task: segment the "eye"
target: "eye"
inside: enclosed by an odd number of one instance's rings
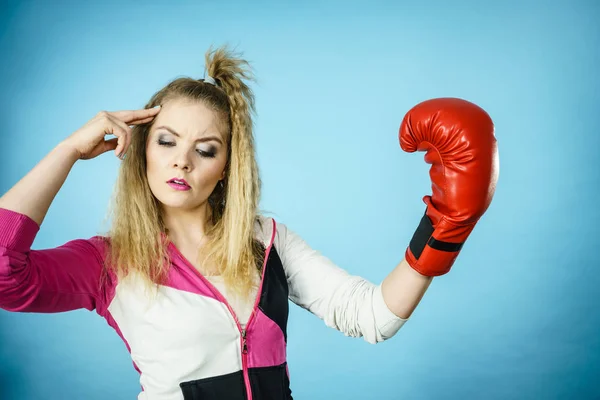
[[[216,149],[212,148],[207,151],[200,149],[196,149],[196,151],[201,157],[208,158],[215,158],[216,156]],[[171,147],[175,146],[175,142],[172,142],[166,141],[161,138],[160,137],[157,141],[157,142],[160,146],[164,146]]]
[[[170,147],[175,145],[175,143],[173,142],[168,142],[161,139],[158,139],[157,143],[162,146],[168,146]]]
[[[199,153],[201,157],[209,158],[213,158],[216,156],[216,152],[212,149],[209,151],[204,151],[200,149],[197,149],[198,155]]]

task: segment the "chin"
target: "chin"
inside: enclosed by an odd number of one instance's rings
[[[162,204],[163,207],[174,209],[191,210],[199,208],[204,202],[197,199],[187,198],[187,199],[182,196],[177,196],[178,194],[173,195],[169,195],[157,197],[158,201]]]

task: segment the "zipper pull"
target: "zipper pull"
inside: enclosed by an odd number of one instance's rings
[[[242,349],[242,353],[247,354],[247,347],[246,334],[246,330],[244,329],[243,328],[241,332],[242,334],[242,342],[243,344]]]

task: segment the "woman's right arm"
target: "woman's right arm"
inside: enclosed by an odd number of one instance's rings
[[[0,208],[13,211],[27,216],[40,225],[41,225],[50,206],[56,195],[64,183],[75,162],[79,159],[79,155],[76,149],[63,142],[57,146],[26,175],[5,194],[0,199]]]
[[[102,268],[101,243],[100,238],[72,241],[54,249],[38,250],[31,250],[31,246],[50,205],[65,181],[73,165],[79,158],[78,151],[62,143],[53,150],[0,199],[0,308],[10,311],[21,312],[59,312],[82,308],[95,309],[100,298],[98,283]]]
[[[30,312],[60,312],[80,308],[95,309],[101,297],[99,283],[106,242],[100,237],[73,240],[55,248],[32,251],[31,246],[53,200],[65,181],[76,160],[92,158],[114,149],[117,155],[123,155],[129,146],[131,131],[128,125],[150,122],[158,112],[158,108],[132,111],[101,112],[84,126],[58,145],[19,182],[0,198],[0,308],[11,311]],[[104,140],[106,134],[114,134],[118,139]]]

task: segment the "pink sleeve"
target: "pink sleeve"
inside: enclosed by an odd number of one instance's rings
[[[89,239],[75,239],[55,248],[40,250],[30,250],[40,226],[28,216],[13,211],[0,208],[0,308],[8,311],[21,312],[55,313],[84,308],[91,311],[98,307],[103,298],[100,288],[100,277],[102,269],[102,255],[105,244],[103,237],[95,236]]]

